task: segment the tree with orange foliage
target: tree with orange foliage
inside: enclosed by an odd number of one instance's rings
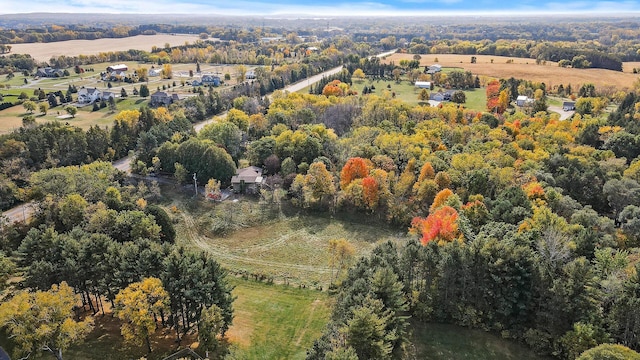
[[[486,88],[487,104],[487,110],[491,112],[497,112],[499,105],[500,88],[500,84],[497,80],[493,80],[488,84]]]
[[[341,86],[340,87],[341,81],[337,80],[332,81],[323,87],[322,95],[329,96],[338,96],[336,97],[344,96],[345,94]]]
[[[373,168],[373,164],[370,160],[358,157],[354,157],[349,159],[342,169],[340,175],[340,186],[343,191],[353,180],[360,178],[364,178],[369,175],[370,170]]]
[[[459,237],[460,234],[457,221],[458,217],[458,212],[453,208],[449,206],[444,206],[430,214],[427,218],[423,218],[417,217],[412,220],[410,232],[416,234],[421,234],[421,243],[424,245],[431,241],[437,241],[439,245],[452,241]]]
[[[450,189],[446,188],[438,192],[438,193],[435,197],[433,202],[430,208],[430,213],[434,213],[437,209],[444,206],[448,198],[453,195],[453,193]]]
[[[368,208],[372,210],[376,208],[378,204],[379,198],[379,185],[375,178],[370,176],[366,176],[362,181],[363,193],[363,199],[364,203]]]

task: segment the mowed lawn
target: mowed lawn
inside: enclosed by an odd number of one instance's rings
[[[382,96],[392,96],[395,92],[395,98],[399,99],[412,105],[417,105],[427,103],[419,98],[421,90],[408,80],[403,78],[399,83],[393,80],[374,80],[366,79],[362,81],[353,80],[352,86],[361,94],[364,87],[371,87],[372,85],[376,88],[373,93]],[[466,108],[479,111],[486,111],[486,93],[484,88],[465,90],[466,102],[462,105]],[[446,90],[436,86],[433,90],[427,90],[431,93]],[[447,70],[454,70],[452,69],[444,69]]]
[[[331,311],[331,300],[326,292],[275,285],[270,285],[237,279],[233,279],[232,283],[236,286],[232,294],[237,297],[234,303],[235,315],[232,326],[227,334],[232,347],[232,359],[304,359],[306,355],[306,350],[312,346],[314,340],[320,336],[329,319]]]

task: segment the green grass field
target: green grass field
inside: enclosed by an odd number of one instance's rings
[[[228,333],[228,337],[232,344],[232,359],[305,359],[306,351],[320,335],[329,319],[331,300],[326,292],[245,281],[235,279],[231,282],[237,286],[232,293],[238,298],[234,301],[235,316],[233,324]]]
[[[416,87],[408,80],[403,78],[399,83],[392,80],[366,80],[360,81],[354,80],[352,86],[360,95],[365,86],[370,88],[372,84],[376,87],[374,93],[380,96],[386,93],[390,94],[395,93],[396,98],[412,105],[417,105],[425,102],[419,99],[420,89]],[[465,108],[481,111],[486,111],[486,94],[483,88],[464,91],[466,98],[466,103],[462,104]],[[436,86],[430,93],[445,89]]]
[[[412,340],[415,350],[417,359],[432,360],[461,360],[465,359],[474,360],[538,360],[549,359],[537,355],[522,345],[502,338],[496,335],[479,330],[468,329],[454,325],[442,324],[421,324],[413,321],[412,330]]]

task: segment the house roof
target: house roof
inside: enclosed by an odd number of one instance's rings
[[[236,170],[236,175],[233,176],[231,180],[232,183],[239,183],[243,181],[246,183],[260,183],[263,181],[262,174],[262,168],[254,166],[249,167]]]
[[[160,91],[159,91],[155,92],[155,93],[150,96],[152,97],[169,97],[169,96],[166,92]]]
[[[571,102],[565,101],[567,102],[563,102],[563,106],[575,106],[575,102]]]
[[[119,64],[117,65],[113,65],[108,67],[107,70],[114,71],[126,71],[128,70],[128,66],[124,64]]]
[[[82,88],[77,92],[80,94],[85,94],[83,93],[90,94],[96,93],[100,94],[102,92],[96,88]]]
[[[516,100],[519,101],[524,101],[528,100],[528,97],[524,95],[519,95]]]

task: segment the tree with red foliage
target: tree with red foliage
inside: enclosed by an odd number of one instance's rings
[[[500,96],[500,84],[498,80],[494,80],[488,83],[486,88],[487,102],[487,110],[491,112],[499,112],[500,104],[499,98]]]
[[[416,234],[422,234],[421,243],[424,245],[431,241],[436,241],[440,244],[452,241],[459,237],[460,233],[458,227],[457,221],[458,217],[458,212],[453,208],[449,206],[444,206],[430,214],[427,218],[423,218],[417,217],[412,220],[410,232]]]
[[[364,178],[368,176],[370,171],[373,167],[373,164],[370,160],[358,157],[354,157],[349,159],[342,169],[340,175],[340,186],[343,190],[354,180],[360,178]]]

